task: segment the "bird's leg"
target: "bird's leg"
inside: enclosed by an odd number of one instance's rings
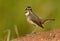
[[[29,34],[26,34],[26,36],[30,36],[34,34],[36,34],[36,28],[38,27],[35,27],[33,31]]]
[[[36,34],[37,27],[35,27],[31,34]]]

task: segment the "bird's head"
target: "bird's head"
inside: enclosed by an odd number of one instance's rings
[[[32,11],[32,10],[31,6],[27,6],[25,10],[26,11]]]
[[[27,6],[25,10],[32,10],[31,6]]]
[[[25,10],[25,14],[26,16],[32,13],[30,13],[32,10],[31,6],[27,6]]]

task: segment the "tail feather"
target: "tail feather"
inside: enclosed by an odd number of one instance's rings
[[[43,24],[48,21],[55,21],[55,19],[44,19],[46,20],[42,20],[41,23]]]

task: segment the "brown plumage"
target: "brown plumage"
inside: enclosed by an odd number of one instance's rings
[[[41,19],[33,13],[32,9],[29,5],[25,10],[26,10],[25,15],[27,19],[27,21],[31,24],[41,26],[39,27],[44,28],[43,25],[45,22],[54,20],[56,19],[45,19],[43,20]]]

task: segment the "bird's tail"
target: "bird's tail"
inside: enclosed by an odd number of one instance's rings
[[[54,19],[44,19],[46,20],[42,20],[41,23],[44,24],[45,22],[54,21],[56,20]]]

